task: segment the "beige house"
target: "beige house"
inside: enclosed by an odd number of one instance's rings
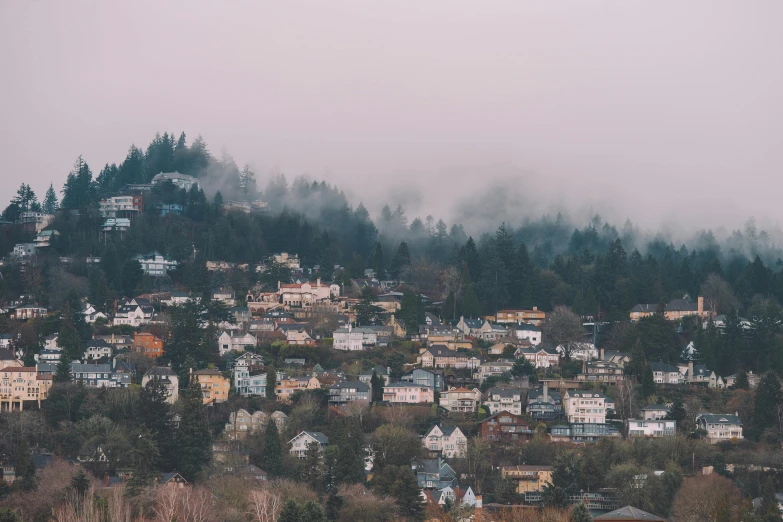
[[[515,466],[501,466],[501,476],[516,483],[515,491],[519,494],[524,494],[530,492],[541,492],[545,485],[552,485],[552,480],[553,466],[525,465],[519,465]]]
[[[251,414],[246,410],[240,409],[235,412],[230,413],[229,420],[225,426],[225,430],[226,435],[230,440],[243,439],[249,434],[265,428],[267,423],[270,419],[277,425],[278,431],[282,433],[288,418],[286,414],[281,411],[276,411],[269,415],[262,411],[256,411]]]
[[[743,438],[742,429],[743,424],[737,415],[702,413],[696,417],[696,423],[697,427],[707,432],[707,439],[712,443],[716,443],[726,441],[735,441]]]
[[[607,400],[605,395],[599,392],[578,390],[567,390],[563,396],[563,408],[569,423],[586,423],[605,424],[606,420]]]
[[[458,369],[463,368],[476,369],[481,364],[480,359],[468,353],[449,350],[446,346],[440,345],[433,345],[426,349],[420,356],[422,367],[447,368],[453,368]]]
[[[464,388],[452,388],[452,389],[442,392],[440,396],[440,406],[450,412],[469,413],[477,412],[477,407],[481,400],[481,393],[479,389],[475,388],[471,390]]]

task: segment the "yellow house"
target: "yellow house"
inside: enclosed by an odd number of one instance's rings
[[[230,381],[218,371],[213,369],[203,369],[191,373],[196,382],[199,383],[202,390],[204,404],[225,402],[229,398]]]
[[[41,401],[46,399],[53,381],[51,376],[39,376],[35,367],[25,367],[18,365],[10,365],[0,369],[0,410],[13,410],[16,404],[19,410],[23,410],[25,401],[36,401],[40,409]]]
[[[392,312],[390,319],[385,326],[393,327],[393,336],[399,338],[405,338],[407,334],[406,327],[403,321],[397,319]]]
[[[501,466],[501,474],[503,478],[511,480],[517,483],[516,489],[517,493],[522,494],[529,492],[541,492],[544,486],[552,483],[552,478],[553,466],[522,465],[515,466]]]
[[[507,309],[498,311],[494,317],[491,316],[487,319],[492,320],[500,324],[518,323],[527,323],[535,325],[538,325],[544,322],[546,318],[546,313],[537,309],[537,307],[533,307],[531,310]]]

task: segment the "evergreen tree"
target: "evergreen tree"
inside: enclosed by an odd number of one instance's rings
[[[154,434],[148,430],[142,429],[133,441],[130,456],[132,471],[132,475],[127,484],[129,495],[134,496],[139,494],[143,488],[147,487],[153,484],[154,479],[160,469],[159,465],[160,451],[158,446],[155,441]]]
[[[400,514],[410,521],[418,520],[419,521],[424,520],[424,511],[420,496],[420,490],[416,478],[410,469],[404,466],[396,467],[396,477],[389,490],[389,494],[396,500]],[[384,473],[389,471],[388,468]]]
[[[270,420],[266,425],[264,440],[264,450],[262,455],[261,464],[262,469],[268,473],[270,477],[278,477],[282,475],[284,470],[282,447],[276,423]]]
[[[380,242],[376,242],[374,250],[370,259],[370,267],[374,270],[375,276],[379,281],[385,279],[385,272],[383,252],[382,246]]]
[[[15,474],[18,485],[23,491],[31,491],[35,489],[37,485],[35,464],[30,453],[29,447],[26,440],[22,439],[17,445],[14,457],[15,459]]]
[[[569,522],[591,522],[592,518],[585,504],[580,502],[575,505],[572,509],[569,515]]]
[[[58,207],[58,201],[57,196],[51,183],[45,195],[42,209],[44,213],[49,214],[53,214],[57,211]]]
[[[299,507],[299,518],[300,522],[326,522],[327,519],[321,506],[316,502],[312,500],[309,500]]]
[[[476,317],[480,314],[479,301],[475,291],[473,288],[472,284],[469,284],[466,289],[462,299],[462,314],[466,317]]]
[[[62,354],[59,362],[58,362],[55,373],[53,377],[53,383],[67,383],[72,381],[71,366],[71,362]]]
[[[651,365],[648,364],[646,367],[642,377],[642,397],[649,397],[655,393],[656,389],[652,370]]]
[[[335,472],[335,477],[338,483],[346,483],[350,484],[363,482],[364,476],[364,459],[365,453],[363,441],[363,434],[360,426],[355,422],[351,422],[346,426],[344,438],[339,445],[338,450]]]
[[[378,403],[382,402],[383,398],[383,381],[377,374],[374,369],[370,382],[371,386],[372,400],[373,403]]]
[[[735,389],[739,389],[748,390],[749,388],[749,382],[747,374],[745,371],[742,371],[737,374],[737,377],[734,386]]]
[[[687,414],[682,400],[679,397],[674,400],[670,411],[668,415],[667,414],[667,419],[678,421],[677,422],[678,427],[682,421],[686,418]]]
[[[190,481],[196,480],[205,466],[209,463],[211,455],[211,436],[208,425],[206,411],[200,386],[196,379],[191,379],[185,392],[180,425],[177,431],[177,461],[179,470],[186,479]]]
[[[311,442],[308,446],[301,466],[302,472],[302,481],[310,485],[314,491],[319,492],[323,490],[325,473],[322,451],[319,443],[315,442]]]
[[[80,469],[72,478],[70,482],[70,487],[73,492],[80,498],[84,498],[88,491],[90,486],[90,481],[83,469]]]
[[[451,320],[456,320],[456,297],[454,291],[450,290],[443,304],[442,308],[443,318],[444,322]]]
[[[335,521],[338,519],[341,507],[342,507],[343,501],[342,497],[338,495],[336,488],[331,488],[328,495],[326,503],[326,518],[330,521]]]
[[[301,513],[300,507],[295,499],[287,499],[278,517],[278,522],[302,522]]]
[[[174,469],[176,463],[172,459],[175,449],[175,433],[171,408],[167,401],[169,394],[168,388],[159,378],[152,378],[139,392],[139,411],[137,415],[137,421],[142,428],[139,437],[146,433],[152,438],[160,456],[160,468],[165,471]]]
[[[271,363],[266,366],[266,379],[265,396],[267,400],[276,400],[276,394],[275,390],[276,382],[276,370],[273,364]]]
[[[783,398],[781,390],[780,382],[775,374],[770,371],[763,375],[757,387],[754,409],[754,420],[755,428],[760,432],[767,428],[775,427],[776,423],[777,408]]]
[[[62,350],[61,359],[64,359],[70,363],[75,360],[80,360],[84,354],[83,344],[77,329],[77,319],[71,307],[70,303],[66,302],[62,313],[57,341],[57,345]]]
[[[392,259],[390,267],[390,274],[395,279],[399,279],[400,275],[404,268],[411,264],[411,260],[409,248],[407,242],[403,241],[398,247]]]

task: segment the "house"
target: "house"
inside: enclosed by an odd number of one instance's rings
[[[328,301],[334,296],[339,296],[340,292],[340,288],[338,284],[329,285],[321,282],[319,277],[315,283],[307,282],[302,283],[284,284],[278,281],[278,289],[277,293],[281,303],[290,307],[299,308],[312,306],[315,302],[322,301]]]
[[[275,386],[275,393],[278,401],[289,402],[291,397],[295,392],[300,391],[316,389],[320,389],[320,382],[317,378],[308,376],[294,376],[292,377],[286,377],[278,379]]]
[[[390,381],[389,368],[380,365],[376,365],[368,370],[359,375],[359,381],[367,384],[371,383],[373,372],[381,379],[384,386],[388,385]]]
[[[71,364],[71,374],[74,382],[81,382],[88,387],[102,387],[113,388],[115,387],[126,388],[130,386],[132,378],[130,374],[125,372],[115,372],[111,363],[99,364],[83,364],[75,362]]]
[[[627,422],[628,437],[654,437],[656,438],[668,436],[674,436],[676,433],[676,421],[672,420],[667,420],[629,419]]]
[[[62,355],[62,349],[51,350],[44,348],[38,354],[34,354],[34,358],[36,362],[57,364],[60,360]]]
[[[166,402],[170,404],[174,404],[178,398],[179,383],[178,376],[171,368],[162,366],[160,367],[153,367],[145,373],[142,379],[141,385],[146,386],[151,380],[156,379],[160,380],[165,386],[168,392],[168,396]]]
[[[423,489],[441,489],[447,487],[455,488],[457,484],[457,478],[456,474],[451,466],[439,457],[432,459],[413,459],[411,462],[411,469],[416,477],[418,486]]]
[[[0,365],[0,410],[10,411],[14,409],[14,404],[18,405],[18,410],[24,410],[24,402],[36,401],[40,409],[41,401],[46,399],[52,384],[52,379],[38,376],[36,367],[23,367],[15,361],[12,363]]]
[[[11,254],[12,257],[18,259],[25,259],[36,255],[38,246],[36,243],[21,243],[15,245]]]
[[[93,338],[97,340],[101,340],[106,342],[110,344],[119,350],[132,347],[132,336],[127,335],[108,334],[110,335],[94,335]]]
[[[218,371],[213,369],[202,369],[194,372],[191,370],[192,377],[200,386],[202,390],[203,404],[211,404],[225,402],[228,398],[230,386],[230,381]]]
[[[728,320],[727,315],[718,315],[712,318],[713,325],[720,330],[725,330]],[[739,317],[739,326],[742,330],[746,331],[751,329],[752,325],[751,321],[743,317]],[[709,325],[709,321],[705,321],[702,326],[705,330]]]
[[[461,316],[459,322],[455,326],[455,328],[461,331],[464,335],[469,336],[476,336],[480,331],[482,327],[487,321],[482,319],[465,319],[464,316]]]
[[[519,359],[523,357],[529,361],[535,368],[546,368],[558,366],[561,358],[558,352],[550,349],[540,348],[523,348],[519,347],[514,353],[514,358]]]
[[[460,352],[453,350],[449,350],[446,346],[440,345],[433,345],[426,349],[421,356],[421,365],[425,368],[449,368],[462,369],[464,368],[475,369],[480,366],[481,362],[478,358],[468,353]]]
[[[183,205],[175,203],[158,203],[154,206],[160,211],[160,216],[166,216],[172,214],[181,215],[184,209]]]
[[[643,420],[660,420],[665,418],[670,414],[670,409],[667,405],[663,404],[650,404],[640,409],[640,414],[641,412]]]
[[[35,305],[23,305],[10,310],[8,315],[13,319],[17,321],[25,321],[46,316],[48,312],[47,308],[42,307]]]
[[[564,411],[570,423],[590,423],[605,424],[606,420],[606,396],[600,392],[577,390],[567,390],[563,396]]]
[[[61,351],[62,349],[58,344],[58,334],[52,334],[44,337],[44,349],[48,350],[57,351]]]
[[[508,335],[508,330],[503,326],[484,321],[482,325],[474,335],[476,338],[486,341],[493,342],[505,337]]]
[[[422,490],[421,495],[424,502],[439,505],[443,507],[450,503],[455,506],[468,506],[476,508],[483,508],[482,495],[476,496],[471,488],[464,489],[459,487],[452,488],[448,486],[438,490]]]
[[[11,346],[11,335],[9,334],[0,334],[0,349],[9,349]]]
[[[280,252],[282,253],[272,255],[269,260],[269,263],[274,263],[283,265],[293,271],[297,271],[301,269],[300,260],[298,254],[290,254],[286,252]]]
[[[704,430],[708,433],[706,437],[711,443],[716,443],[724,441],[731,441],[738,440],[743,438],[742,429],[743,424],[737,415],[723,414],[702,413],[695,417],[697,428]]]
[[[427,432],[422,439],[422,446],[432,452],[441,452],[444,457],[451,458],[463,458],[467,450],[467,438],[459,428],[455,426],[445,426],[433,425]]]
[[[541,343],[542,337],[541,329],[536,325],[525,323],[520,323],[515,326],[513,331],[514,335],[517,339],[529,341],[532,345],[536,346]]]
[[[113,346],[101,340],[92,339],[86,342],[84,356],[85,360],[94,361],[101,359],[111,359],[114,350]]]
[[[286,344],[291,345],[315,345],[315,340],[310,336],[306,330],[302,327],[297,329],[293,328],[286,329],[285,333],[286,337]]]
[[[328,402],[329,406],[340,407],[345,406],[351,403],[369,404],[371,400],[371,391],[369,385],[359,381],[342,381],[331,386],[329,390],[329,397]]]
[[[533,419],[542,420],[552,420],[559,416],[562,412],[562,399],[559,391],[550,391],[545,381],[542,388],[528,391],[527,404],[527,412]]]
[[[162,486],[179,488],[183,488],[189,485],[189,483],[180,473],[176,472],[169,472],[161,474],[159,481]]]
[[[612,362],[598,360],[594,361],[583,361],[583,366],[582,373],[576,375],[575,380],[579,381],[594,382],[603,382],[613,384],[625,380],[625,376],[623,368]]]
[[[524,495],[532,492],[539,493],[543,491],[544,486],[552,484],[553,466],[529,465],[517,465],[515,466],[501,466],[501,476],[505,479],[516,483],[515,491],[519,494]]]
[[[499,377],[505,374],[510,374],[512,368],[514,363],[510,361],[501,359],[501,360],[494,362],[487,362],[479,366],[478,371],[478,375],[479,383],[483,383],[488,377]]]
[[[516,323],[517,324],[528,323],[534,325],[538,325],[544,322],[546,318],[545,312],[539,311],[537,307],[533,307],[532,310],[515,310],[511,309],[501,310],[496,313],[495,318],[496,322],[504,324]]]
[[[684,378],[680,371],[679,367],[673,365],[660,362],[651,362],[650,364],[653,375],[653,379],[656,384],[680,384],[683,382]]]
[[[111,217],[106,219],[102,226],[102,232],[108,232],[115,231],[122,232],[126,231],[131,227],[131,222],[129,218],[115,218]]]
[[[397,319],[393,313],[388,321],[387,320],[386,326],[392,328],[392,332],[393,336],[400,339],[404,339],[407,335],[407,331],[406,326],[404,321],[398,318]]]
[[[532,438],[533,433],[529,426],[527,421],[520,415],[511,413],[507,411],[501,411],[479,422],[479,432],[482,439],[489,441],[518,442]]]
[[[437,392],[441,392],[444,388],[444,376],[442,370],[438,370],[419,368],[415,368],[409,372],[402,375],[400,380],[431,388]]]
[[[610,437],[620,437],[620,431],[606,423],[576,422],[569,425],[557,425],[550,428],[549,436],[551,441],[556,442],[569,442],[577,444],[598,442],[601,438]]]
[[[43,230],[34,238],[34,243],[38,248],[42,248],[49,247],[52,239],[61,234],[56,230]]]
[[[523,403],[523,394],[522,390],[513,388],[503,388],[495,387],[488,390],[486,400],[482,403],[489,411],[491,415],[504,411],[514,414],[520,415],[524,412]]]
[[[229,420],[226,424],[224,430],[230,440],[243,439],[250,433],[256,432],[265,428],[267,422],[271,419],[276,425],[280,433],[282,433],[288,418],[286,414],[281,411],[276,411],[269,415],[262,411],[256,411],[251,414],[246,410],[240,409],[235,412],[231,412],[229,416]]]
[[[129,325],[135,327],[152,322],[154,314],[154,308],[148,299],[134,298],[132,299],[123,299],[117,306],[113,322],[114,326],[121,325]]]
[[[328,437],[320,432],[312,432],[302,431],[292,439],[289,442],[291,455],[301,459],[305,458],[309,444],[317,444],[320,450],[323,451],[328,444]]]
[[[176,269],[178,265],[178,262],[172,258],[163,255],[156,251],[154,251],[147,254],[140,254],[133,257],[132,259],[137,260],[140,264],[145,274],[155,277],[164,277],[168,272]]]
[[[108,316],[102,312],[96,310],[96,308],[88,303],[86,303],[83,311],[82,312],[85,322],[89,324],[93,324],[100,319],[108,322]]]
[[[439,406],[451,412],[472,413],[477,412],[477,407],[481,399],[481,393],[477,387],[472,390],[465,388],[453,388],[441,393]]]
[[[599,358],[599,353],[593,343],[585,342],[576,342],[571,345],[570,355],[572,360],[578,360],[587,361]],[[564,347],[560,345],[556,347],[556,351],[564,356]]]
[[[489,355],[503,355],[503,354],[508,346],[510,350],[516,350],[516,348],[513,344],[506,342],[501,341],[491,346],[487,351]]]
[[[175,187],[189,191],[193,185],[198,186],[199,184],[197,179],[191,176],[174,171],[175,172],[165,173],[161,172],[157,174],[152,178],[151,183],[154,185],[164,183],[169,181],[173,183]]]
[[[665,522],[665,519],[652,514],[630,506],[626,506],[621,508],[596,517],[592,520],[597,521],[628,522],[639,522],[643,521],[648,522]]]
[[[425,386],[421,386],[406,382],[398,382],[384,386],[383,391],[383,401],[391,403],[406,404],[434,403],[434,390]]]
[[[753,371],[748,371],[746,374],[748,381],[749,388],[752,389],[756,388],[760,381],[762,376],[758,374],[754,374]],[[737,378],[737,374],[725,377],[725,385],[727,388],[735,385]]]
[[[224,304],[228,307],[233,307],[236,305],[236,301],[234,292],[230,289],[224,289],[222,288],[216,291],[213,291],[212,296],[212,300],[220,302]]]
[[[234,360],[233,375],[234,386],[238,393],[243,396],[258,395],[265,395],[265,391],[255,390],[260,393],[253,393],[248,389],[251,385],[249,381],[252,375],[260,378],[261,373],[264,369],[264,362],[262,357],[252,352],[245,352]],[[264,377],[263,388],[266,384]]]
[[[255,347],[257,343],[257,338],[249,333],[242,335],[233,335],[224,330],[218,338],[219,354],[223,356],[231,351],[238,351],[242,352],[247,350],[248,348]]]
[[[133,345],[132,350],[137,353],[141,353],[147,357],[152,359],[163,356],[164,352],[163,348],[164,346],[163,340],[149,332],[138,332],[134,334]]]
[[[602,347],[599,351],[599,359],[602,361],[611,362],[616,364],[622,368],[630,361],[630,354],[622,352],[615,350],[606,350]]]
[[[708,318],[715,315],[714,311],[704,308],[704,298],[699,296],[695,303],[687,299],[674,299],[665,305],[663,312],[666,319],[671,321],[678,320],[690,316],[696,316],[702,318]],[[637,304],[631,309],[629,313],[631,321],[636,321],[642,318],[651,316],[657,312],[659,304]]]
[[[722,378],[702,364],[696,364],[692,361],[688,361],[687,365],[683,364],[677,366],[683,375],[683,382],[691,384],[706,384],[710,388],[716,388],[721,389],[725,387],[725,384]]]

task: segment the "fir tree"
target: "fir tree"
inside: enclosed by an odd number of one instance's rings
[[[311,442],[308,446],[302,464],[302,481],[310,485],[314,491],[319,492],[323,490],[324,486],[324,478],[325,474],[322,451],[319,443],[315,442]]]
[[[749,382],[747,374],[745,371],[742,371],[737,374],[737,377],[734,386],[735,389],[739,389],[748,390],[749,388]]]
[[[282,475],[284,470],[282,447],[276,423],[271,420],[267,422],[264,439],[264,449],[261,461],[261,468],[268,473],[269,477],[278,477]]]
[[[335,521],[338,519],[341,507],[342,507],[343,501],[342,497],[338,495],[336,488],[331,488],[328,495],[326,503],[326,518],[330,521]]]
[[[159,462],[160,452],[152,432],[143,428],[133,441],[130,456],[132,471],[132,475],[127,484],[127,488],[129,496],[135,496],[139,494],[143,488],[147,487],[153,484],[154,479],[159,469]]]
[[[779,378],[771,371],[763,375],[757,387],[754,409],[754,423],[757,430],[762,431],[767,428],[774,427],[776,422],[777,408],[783,398]]]
[[[301,511],[299,506],[295,499],[287,499],[278,517],[278,522],[302,522],[301,515]]]
[[[390,274],[395,279],[399,279],[401,273],[406,266],[410,265],[411,259],[409,248],[407,242],[403,241],[398,247],[392,259],[390,267]]]
[[[584,503],[578,502],[572,509],[569,515],[569,522],[591,522],[592,518],[587,508]]]
[[[325,522],[327,520],[322,507],[316,502],[312,500],[309,500],[299,507],[299,518],[300,522]]]
[[[380,403],[383,399],[383,383],[382,379],[378,376],[375,370],[374,370],[370,381],[372,397],[372,403]]]
[[[211,455],[211,436],[208,426],[207,418],[201,388],[196,379],[191,379],[185,392],[180,425],[177,431],[177,461],[179,470],[186,479],[190,481],[196,480],[205,466],[209,463]]]
[[[389,494],[396,500],[400,513],[408,520],[424,520],[424,511],[420,496],[420,489],[416,479],[411,470],[404,466],[396,467],[396,477],[389,490]]]
[[[45,195],[42,209],[44,213],[49,214],[54,214],[58,209],[58,201],[57,196],[51,183]]]
[[[140,436],[147,430],[157,449],[160,457],[160,467],[164,470],[172,470],[175,466],[172,456],[175,451],[175,434],[171,407],[167,402],[169,395],[168,389],[161,379],[153,378],[139,391],[139,411],[137,415],[137,420],[142,429]]]
[[[363,434],[360,426],[356,422],[352,422],[346,426],[345,433],[343,440],[339,443],[335,473],[335,477],[338,483],[346,483],[350,484],[363,482],[364,478],[364,457],[365,453],[363,441]]]
[[[267,400],[276,400],[275,386],[276,384],[276,370],[273,364],[266,365],[266,377],[265,396]]]
[[[84,498],[89,489],[90,485],[90,481],[83,469],[80,469],[72,478],[70,482],[70,487],[73,492],[80,498]]]
[[[656,389],[652,370],[651,365],[647,364],[642,376],[642,397],[649,397],[655,393]]]
[[[18,481],[18,486],[24,491],[31,491],[36,488],[37,484],[35,464],[30,453],[29,447],[26,441],[22,439],[17,446],[15,453],[15,469],[16,481]]]

